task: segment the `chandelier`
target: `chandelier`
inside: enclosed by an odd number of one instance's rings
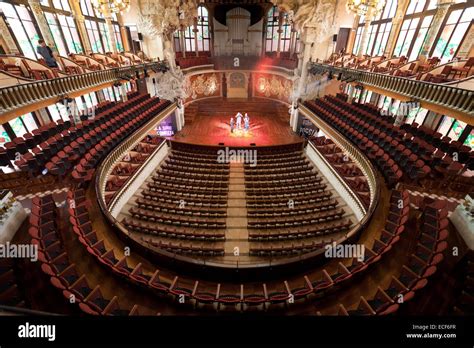
[[[359,16],[364,16],[371,10],[372,14],[374,17],[380,13],[383,9],[385,5],[385,0],[347,0],[346,6],[347,10],[354,13]]]
[[[111,13],[119,13],[128,10],[130,6],[130,1],[132,0],[91,0],[92,4],[95,9],[100,12],[103,13],[103,6],[107,7]]]

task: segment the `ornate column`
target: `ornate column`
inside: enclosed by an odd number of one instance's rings
[[[384,55],[389,59],[393,54],[395,47],[399,34],[405,13],[408,6],[409,2],[408,0],[399,0],[397,10],[395,15],[392,21],[392,25],[387,44],[384,51]]]
[[[106,24],[106,30],[108,37],[109,35],[109,41],[111,46],[112,53],[117,53],[117,47],[114,28],[112,22],[112,18],[110,10],[108,6],[109,5],[103,4],[101,7],[101,11],[104,17]]]
[[[0,16],[0,37],[4,40],[6,53],[9,54],[21,54],[20,50],[18,48],[15,43],[14,39],[10,33],[10,32],[6,23],[3,18],[3,17]]]
[[[301,39],[304,43],[304,51],[302,55],[299,63],[299,68],[301,64],[300,77],[297,83],[296,94],[293,99],[298,99],[303,93],[306,86],[306,82],[308,75],[308,64],[310,60],[312,48],[312,44],[315,40],[316,36],[316,28],[310,27],[305,28],[305,29]]]
[[[41,7],[39,0],[28,0],[28,3],[32,10],[34,16],[39,27],[42,36],[46,44],[56,53],[58,52],[52,35],[48,24]]]
[[[434,42],[437,34],[450,7],[455,2],[452,0],[438,0],[437,9],[428,32],[420,53],[419,59],[422,61],[426,60],[435,42]]]
[[[88,55],[93,52],[92,51],[88,35],[86,30],[84,17],[82,14],[80,6],[80,1],[78,0],[71,0],[72,6],[71,5],[71,10],[73,14],[73,16],[76,21],[78,32],[82,42],[82,45],[86,55]]]
[[[131,46],[128,39],[128,33],[125,26],[121,25],[120,26],[120,31],[122,39],[123,44],[123,48],[125,52],[131,52],[132,50]]]

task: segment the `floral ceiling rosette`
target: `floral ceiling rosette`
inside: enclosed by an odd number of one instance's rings
[[[161,36],[166,40],[171,40],[173,33],[180,28],[185,28],[193,24],[194,17],[197,17],[197,4],[195,0],[138,0],[138,19],[137,24],[140,30],[144,35],[152,37]]]
[[[288,13],[289,20],[293,22],[298,29],[298,30],[303,31],[309,28],[317,29],[318,34],[315,38],[315,43],[320,43],[327,39],[328,35],[332,35],[334,29],[333,24],[337,0],[272,0],[272,3],[285,13]]]

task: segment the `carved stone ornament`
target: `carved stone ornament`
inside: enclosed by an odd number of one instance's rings
[[[194,19],[197,15],[197,4],[195,0],[138,0],[138,16],[137,25],[141,33],[146,36],[154,37],[159,35],[166,39],[170,40],[175,31],[181,28],[185,28],[193,24]]]
[[[189,88],[186,84],[186,79],[179,66],[173,70],[169,70],[166,72],[159,75],[156,85],[156,92],[159,97],[166,100],[173,101],[181,99],[186,99],[189,95]]]
[[[279,7],[283,11],[289,14],[296,27],[304,32],[309,28],[317,29],[317,34],[315,37],[313,42],[320,43],[325,41],[329,35],[333,33],[334,29],[333,20],[335,13],[337,0],[273,0],[272,3]]]

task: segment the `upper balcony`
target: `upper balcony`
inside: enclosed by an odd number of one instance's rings
[[[471,67],[474,62],[472,58],[468,60],[452,62],[437,66],[437,61],[433,59],[423,63],[419,61],[403,63],[403,58],[385,60],[381,59],[375,63],[372,57],[361,60],[351,55],[345,55],[326,63],[312,63],[309,72],[316,75],[327,74],[329,78],[335,78],[343,82],[353,82],[361,85],[373,91],[404,101],[420,101],[421,106],[439,113],[449,114],[470,124],[474,115],[474,90],[473,86],[474,78]],[[396,66],[392,69],[388,68],[390,65]]]
[[[440,60],[438,57],[432,57],[424,61],[418,60],[408,62],[406,56],[388,58],[384,56],[371,57],[367,55],[361,57],[351,54],[333,54],[329,59],[324,61],[323,64],[340,67],[373,72],[416,79],[418,80],[436,83],[445,83],[464,79],[470,77],[474,72],[474,56],[463,60],[457,59],[439,66]]]
[[[94,54],[90,56],[76,55],[69,57],[58,57],[59,68],[50,68],[43,64],[25,57],[0,55],[0,113],[3,118],[8,118],[11,114],[26,113],[68,97],[76,97],[88,91],[100,89],[115,83],[144,76],[147,69],[157,72],[166,71],[168,67],[164,61],[147,62],[132,54],[119,54],[114,57],[100,54]]]

